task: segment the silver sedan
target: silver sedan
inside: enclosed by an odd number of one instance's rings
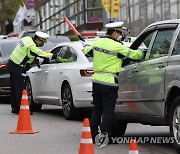
[[[90,78],[93,73],[92,59],[88,59],[83,52],[83,46],[81,42],[65,42],[67,43],[62,43],[56,46],[51,52],[51,53],[55,54],[57,58],[53,59],[48,62],[45,62],[38,67],[34,67],[30,69],[27,73],[26,83],[26,89],[27,87],[30,109],[33,111],[40,111],[43,104],[48,104],[61,106],[63,111],[64,117],[67,119],[73,119],[78,113],[76,108],[88,108],[92,106],[91,101],[92,103],[92,83]]]

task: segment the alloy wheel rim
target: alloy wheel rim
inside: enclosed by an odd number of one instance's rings
[[[173,120],[173,134],[176,141],[176,144],[177,142],[180,146],[180,106],[177,106],[175,110],[174,109]]]
[[[69,89],[65,89],[63,95],[62,99],[63,105],[63,111],[65,115],[68,115],[70,111],[71,99],[71,95]]]

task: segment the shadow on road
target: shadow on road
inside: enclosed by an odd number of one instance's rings
[[[49,108],[44,107],[40,112],[44,114],[48,114],[52,116],[60,116],[64,118],[62,109],[60,107],[54,106],[55,107],[51,106],[53,107]],[[77,114],[78,114],[77,116],[72,119],[72,120],[79,121],[83,121],[85,117],[86,118],[90,118],[91,114],[91,110],[89,109],[80,109],[82,110],[78,110]]]

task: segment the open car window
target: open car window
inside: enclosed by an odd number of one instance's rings
[[[158,31],[158,32],[156,36],[151,49],[150,54],[148,58],[149,59],[159,58],[160,57],[167,56],[168,54],[171,43],[171,42],[175,29],[165,29],[167,30],[162,30]]]
[[[63,47],[61,51],[57,54],[57,59],[56,59],[58,63],[68,63],[72,62],[77,61],[77,56],[74,50],[70,47],[66,46],[67,47]]]
[[[140,61],[144,61],[146,57],[146,55],[148,51],[151,47],[151,43],[154,38],[154,36],[156,32],[154,31],[151,31],[147,32],[144,34],[139,38],[132,44],[131,49],[136,50],[137,50],[137,49],[142,51],[143,53],[144,51],[144,58]],[[123,65],[122,65],[123,67],[129,65],[130,65],[134,63],[140,62],[138,59],[138,61],[130,59],[127,58],[127,59],[123,61]]]

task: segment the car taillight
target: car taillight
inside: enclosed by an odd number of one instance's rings
[[[5,69],[6,68],[6,64],[0,64],[0,69]]]
[[[94,72],[93,70],[80,70],[80,75],[83,76],[92,76]]]

